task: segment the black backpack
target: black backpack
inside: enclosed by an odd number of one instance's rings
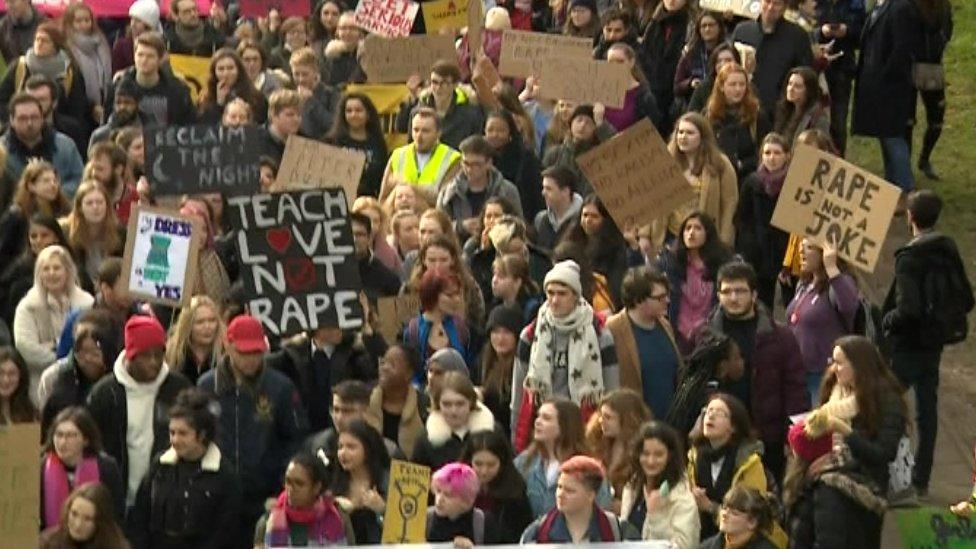
[[[958,254],[934,254],[929,256],[921,286],[922,316],[919,328],[923,339],[949,345],[964,341],[968,334],[968,321],[967,316],[976,303],[972,289]]]
[[[873,304],[865,297],[862,294],[859,298],[859,304],[852,323],[853,324],[849,325],[831,299],[831,305],[840,320],[842,326],[846,328],[849,334],[864,336],[881,349],[885,348],[884,334],[882,328],[882,314],[880,308]],[[827,297],[831,297],[830,293]]]

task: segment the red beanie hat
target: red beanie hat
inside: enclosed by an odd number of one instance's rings
[[[801,421],[790,427],[788,434],[788,441],[790,446],[797,456],[809,463],[830,452],[833,444],[831,432],[827,432],[819,437],[812,439],[805,433],[804,428],[805,422]]]
[[[155,348],[165,348],[166,342],[166,333],[159,321],[153,317],[141,315],[134,315],[126,322],[124,330],[125,350],[125,356],[127,360],[131,360],[137,355],[147,350]]]

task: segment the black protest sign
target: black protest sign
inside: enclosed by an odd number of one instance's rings
[[[231,225],[237,232],[237,245],[244,287],[249,297],[250,313],[259,319],[270,333],[280,336],[324,327],[357,328],[363,324],[363,312],[359,300],[361,285],[345,195],[341,189],[330,188],[293,192],[232,197],[228,199],[227,215]]]
[[[262,153],[259,130],[255,127],[230,128],[212,125],[158,127],[144,129],[147,174],[156,196],[210,193],[219,193],[229,196],[253,194],[259,190],[260,173],[259,160]]]

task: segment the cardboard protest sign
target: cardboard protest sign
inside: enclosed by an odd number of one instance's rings
[[[976,547],[976,530],[971,523],[971,519],[954,516],[947,508],[925,507],[915,509],[905,510],[899,510],[895,512],[897,527],[903,549],[926,549],[930,548],[959,549]]]
[[[380,324],[380,331],[386,341],[396,341],[399,332],[405,323],[420,312],[420,305],[419,296],[415,293],[400,296],[380,297],[377,303],[377,314]]]
[[[398,38],[385,38],[369,34],[364,40],[360,61],[370,83],[393,83],[406,82],[410,76],[416,74],[425,78],[429,75],[433,64],[440,60],[456,61],[456,54],[452,37],[443,35],[414,35]]]
[[[235,128],[214,125],[174,126],[144,128],[147,175],[157,196],[211,193],[218,192],[225,195],[251,194],[258,190],[260,178],[259,159],[262,152],[258,127],[251,126]]]
[[[685,178],[680,167],[668,151],[665,144],[650,121],[643,119],[628,129],[577,158],[578,164],[600,197],[618,226],[626,227],[646,225],[660,218],[694,198],[695,194]]]
[[[192,295],[198,270],[197,264],[203,228],[197,221],[174,212],[153,208],[136,206],[130,217],[123,260],[123,285],[133,297],[170,306],[184,306],[188,304]]]
[[[483,89],[489,92],[494,89],[495,85],[500,81],[500,77],[491,59],[486,56],[482,55],[474,64],[472,76],[472,82],[476,87],[476,89]]]
[[[699,6],[701,9],[723,13],[730,11],[736,15],[747,18],[756,19],[760,14],[760,0],[699,0]]]
[[[419,10],[419,4],[408,0],[360,0],[355,12],[355,19],[358,26],[372,33],[387,37],[403,37],[408,35]]]
[[[468,21],[468,0],[434,0],[421,4],[426,32],[431,35],[435,35],[445,31],[455,32],[466,26]]]
[[[543,65],[555,57],[581,59],[592,59],[593,46],[591,38],[571,37],[545,33],[510,30],[504,30],[499,63],[499,73],[503,76],[519,78],[525,78],[532,75],[540,75]]]
[[[311,14],[310,0],[239,0],[239,7],[241,16],[246,17],[267,17],[270,9],[277,9],[281,16],[282,20],[288,17],[296,16],[299,17],[307,17]]]
[[[386,506],[383,523],[382,544],[399,543],[425,543],[426,539],[427,504],[430,485],[430,468],[412,463],[392,459],[390,470]]]
[[[624,99],[632,78],[628,68],[621,64],[589,59],[559,58],[546,59],[538,74],[540,81],[539,93],[544,97],[557,100],[564,99],[590,104],[599,102],[610,108],[623,108]]]
[[[40,463],[39,457],[41,435],[39,423],[0,425],[0,529],[4,547],[17,548],[38,547],[40,496]]]
[[[323,188],[343,188],[348,199],[353,200],[357,194],[357,190],[367,157],[364,152],[352,149],[333,146],[293,135],[287,141],[276,181],[275,192]]]
[[[296,192],[231,197],[226,211],[231,227],[237,231],[237,246],[244,288],[249,298],[250,312],[260,320],[269,333],[280,336],[327,327],[350,329],[361,327],[363,320],[363,311],[358,297],[361,287],[358,262],[355,256],[351,228],[348,221],[348,207],[343,189],[316,189]]]
[[[191,99],[196,105],[199,101],[203,92],[207,85],[209,80],[209,75],[210,57],[170,54],[169,58],[171,67],[174,73],[186,83],[190,91]]]
[[[483,49],[482,37],[485,17],[483,10],[482,0],[468,0],[467,17],[467,37],[472,60],[476,60],[479,56]]]
[[[832,242],[837,248],[839,255],[853,265],[867,272],[873,271],[877,262],[901,192],[899,188],[863,169],[835,156],[803,144],[797,146],[771,221],[773,225],[785,231],[812,238],[818,243]]]

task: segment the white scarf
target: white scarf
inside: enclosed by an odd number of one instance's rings
[[[593,311],[590,305],[581,298],[572,312],[564,318],[557,318],[551,313],[547,302],[542,304],[538,313],[534,331],[534,338],[530,353],[530,359],[524,385],[542,399],[548,398],[552,392],[552,381],[556,331],[566,334],[569,339],[568,357],[568,384],[571,401],[580,404],[587,400],[594,404],[603,394],[603,380],[599,341],[593,322]]]

